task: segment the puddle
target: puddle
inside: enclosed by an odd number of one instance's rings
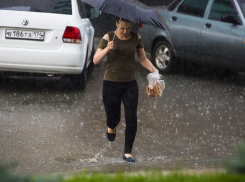
[[[97,163],[99,158],[103,158],[103,154],[107,149],[111,148],[111,142],[109,142],[103,146],[102,147],[102,148],[99,152],[95,154],[93,158],[87,159],[80,159],[81,162],[88,161],[86,162],[93,163]]]
[[[67,164],[77,161],[76,159],[72,158],[68,158],[70,157],[66,158],[55,158],[55,161],[66,163],[69,163]]]

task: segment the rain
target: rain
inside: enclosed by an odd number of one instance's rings
[[[106,65],[106,61],[95,67],[87,82],[86,89],[82,91],[74,89],[68,79],[53,79],[2,77],[0,87],[0,160],[5,162],[12,161],[18,161],[18,166],[13,169],[14,173],[48,174],[59,173],[68,174],[82,170],[90,172],[98,171],[107,173],[119,171],[136,171],[156,169],[160,170],[183,169],[195,169],[199,170],[214,169],[223,169],[222,160],[234,158],[235,154],[234,147],[239,142],[245,142],[244,122],[245,118],[245,76],[238,73],[214,67],[204,66],[201,69],[199,65],[184,63],[176,73],[163,75],[162,79],[165,81],[166,87],[161,97],[149,98],[145,92],[147,84],[146,78],[148,71],[141,67],[137,59],[136,70],[137,81],[139,86],[138,123],[138,128],[133,150],[133,155],[138,159],[136,164],[125,163],[122,159],[124,144],[125,121],[123,106],[121,114],[121,121],[117,129],[117,134],[115,142],[109,143],[106,137],[106,117],[102,97],[102,90],[103,76]],[[97,47],[102,35],[96,35],[95,40],[95,46]],[[148,52],[146,57],[151,58]]]
[[[157,169],[164,170],[177,168],[186,169],[198,169],[202,170],[211,168],[220,169],[222,159],[234,158],[234,145],[239,142],[244,142],[245,135],[244,126],[244,110],[245,92],[244,77],[236,73],[225,74],[214,68],[210,69],[209,67],[199,70],[197,65],[184,65],[185,69],[175,74],[162,75],[166,85],[162,97],[148,98],[145,92],[147,71],[137,63],[137,78],[140,92],[138,110],[138,129],[133,151],[133,155],[137,157],[138,163],[131,165],[123,162],[122,157],[123,152],[125,123],[123,106],[121,120],[117,130],[116,142],[109,143],[106,137],[106,118],[102,98],[102,84],[106,61],[95,68],[93,72],[89,77],[86,89],[82,91],[74,90],[68,80],[52,80],[18,79],[5,78],[0,90],[1,99],[0,132],[0,160],[5,161],[17,161],[20,165],[13,172],[20,173],[47,174],[61,172],[67,173],[81,170],[94,171],[114,172],[119,170],[128,171],[135,171],[151,169]],[[97,45],[100,37],[96,41]]]

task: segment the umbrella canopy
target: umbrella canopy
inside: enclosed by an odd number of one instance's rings
[[[160,14],[156,11],[149,8],[149,7],[142,3],[137,0],[80,0],[88,4],[98,10],[106,13],[111,14],[130,21],[137,24],[138,23],[146,24],[151,25],[155,27],[160,28],[165,30],[169,30],[169,29],[166,23]]]

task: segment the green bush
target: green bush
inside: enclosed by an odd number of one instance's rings
[[[47,177],[43,176],[39,176],[23,175],[13,175],[10,171],[10,169],[17,166],[17,164],[16,163],[6,164],[5,165],[0,163],[0,182],[62,182],[63,180],[64,179],[60,176],[51,176]]]
[[[235,151],[236,149],[236,154],[237,154],[236,158],[232,160],[224,160],[223,163],[228,173],[234,173],[245,174],[245,145],[243,143],[239,143],[239,145],[238,143],[236,147]]]
[[[83,173],[64,178],[60,176],[43,176],[21,175],[14,175],[9,172],[9,169],[14,165],[0,165],[0,182],[245,182],[245,175],[235,174],[222,173],[218,173],[190,174],[186,174],[179,172],[173,172],[166,175],[161,172],[154,172],[136,173],[138,174],[130,173],[105,174],[97,173],[93,174],[89,174]]]
[[[203,174],[191,174],[193,175],[188,174],[184,174],[180,172],[178,173],[171,173],[167,175],[162,174],[161,172],[156,172],[158,173],[152,173],[138,174],[134,175],[129,173],[130,174],[95,174],[89,175],[84,174],[76,175],[72,177],[70,177],[64,180],[64,182],[245,182],[245,177],[244,175],[232,174],[219,173],[207,174],[209,173]]]
[[[10,168],[14,168],[12,167],[17,165],[14,163],[10,163],[12,164],[4,164],[6,165],[0,164],[0,182],[30,182],[30,178],[29,176],[25,176],[21,175],[22,176],[16,176],[12,175],[9,171]]]

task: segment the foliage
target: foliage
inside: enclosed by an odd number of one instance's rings
[[[223,163],[227,170],[227,172],[232,173],[236,173],[245,174],[245,144],[241,143],[239,143],[238,145],[237,143],[236,150],[237,157],[235,159],[231,160],[224,160],[224,162]]]
[[[47,177],[43,176],[39,176],[23,175],[13,175],[10,171],[11,168],[16,167],[17,163],[5,164],[4,165],[0,163],[0,182],[61,182],[63,181],[62,177],[58,176],[51,176]]]
[[[235,174],[218,173],[190,174],[186,174],[179,172],[173,172],[168,174],[164,174],[161,172],[148,172],[133,174],[135,173],[128,173],[106,174],[98,173],[90,174],[86,174],[85,172],[69,177],[64,178],[60,176],[42,176],[20,175],[14,175],[9,172],[9,169],[13,167],[13,165],[0,165],[0,182],[208,182],[235,182],[233,181],[240,182],[245,182],[245,175]]]
[[[0,182],[30,182],[30,177],[26,176],[17,176],[19,177],[12,175],[9,171],[9,169],[17,165],[14,163],[10,163],[12,164],[4,164],[6,165],[0,164]]]
[[[76,175],[72,177],[70,177],[64,180],[64,182],[235,182],[233,181],[239,182],[243,182],[245,181],[245,177],[244,175],[219,173],[207,174],[209,173],[203,174],[195,174],[189,175],[191,174],[176,173],[172,173],[165,175],[163,173],[159,172],[153,172],[155,173],[134,174],[129,174],[125,173],[125,174],[120,173],[116,174],[91,174],[93,175],[84,174]]]

